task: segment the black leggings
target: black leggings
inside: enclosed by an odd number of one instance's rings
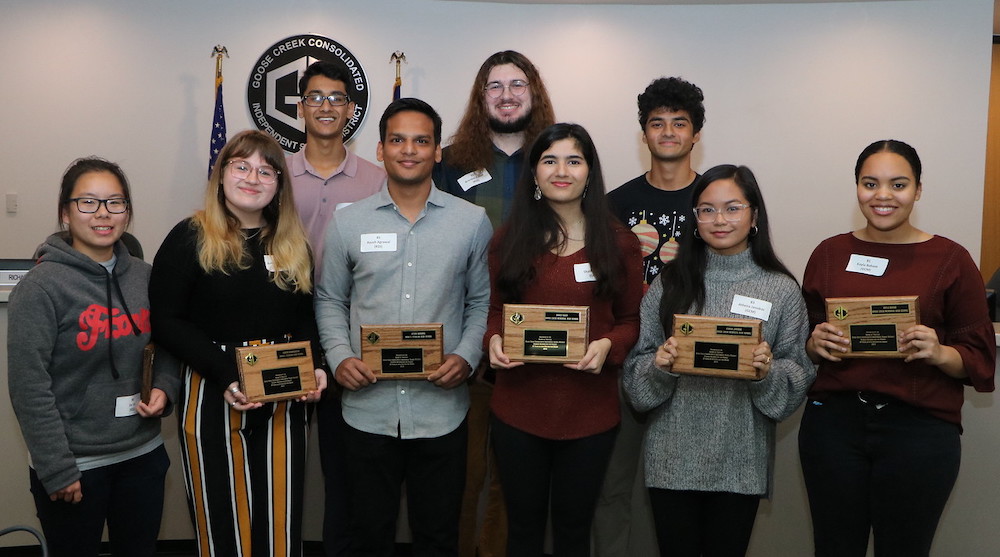
[[[682,557],[741,557],[745,555],[748,547],[760,500],[760,496],[721,492],[685,491],[650,488],[649,493],[661,556]]]

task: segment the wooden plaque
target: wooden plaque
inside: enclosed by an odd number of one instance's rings
[[[581,360],[586,352],[589,340],[589,306],[530,305],[526,304],[503,304],[503,350],[512,361],[535,362],[575,363]]]
[[[761,343],[761,321],[756,319],[722,318],[679,314],[674,316],[674,325],[672,334],[678,342],[678,356],[672,367],[674,373],[741,379],[759,380],[763,373],[752,365],[754,348]]]
[[[840,358],[904,358],[907,354],[898,350],[898,333],[920,323],[918,296],[899,296],[895,297],[860,297],[826,298],[827,319],[829,323],[841,328],[851,341],[847,353],[836,353]]]
[[[141,401],[148,404],[150,400],[153,376],[153,366],[155,355],[155,348],[153,343],[148,343],[143,350],[142,361],[141,384]]]
[[[443,361],[443,325],[439,323],[424,324],[382,325],[361,325],[361,345],[362,359],[377,377],[388,379],[423,379],[440,367]]]
[[[314,364],[311,352],[311,347],[308,341],[250,346],[236,348],[241,390],[250,402],[271,402],[297,398],[317,389]]]

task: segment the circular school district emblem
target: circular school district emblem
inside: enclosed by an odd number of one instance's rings
[[[369,86],[368,79],[358,59],[345,47],[332,39],[318,35],[306,34],[286,38],[272,45],[264,51],[254,64],[247,84],[247,102],[253,123],[259,129],[273,136],[286,152],[297,152],[306,140],[303,122],[298,117],[297,104],[300,98],[298,88],[299,79],[308,66],[317,61],[328,61],[340,66],[349,77],[347,93],[356,105],[354,114],[343,130],[345,143],[352,138],[366,117],[369,107]]]

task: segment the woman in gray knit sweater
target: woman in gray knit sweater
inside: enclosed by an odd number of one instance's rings
[[[776,423],[792,414],[802,401],[816,373],[803,348],[809,331],[805,306],[797,282],[775,254],[770,241],[767,214],[758,185],[749,168],[723,164],[707,171],[695,185],[692,208],[697,221],[695,233],[682,243],[677,257],[664,268],[642,301],[640,338],[625,363],[623,385],[635,409],[651,413],[645,440],[645,482],[649,490],[661,554],[675,556],[734,556],[745,555],[760,499],[769,495],[772,485]],[[764,376],[757,381],[677,374],[671,370],[678,353],[677,340],[664,332],[673,330],[674,314],[683,314],[760,319],[764,341],[754,349],[753,364]]]

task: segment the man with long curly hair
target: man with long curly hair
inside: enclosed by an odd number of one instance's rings
[[[480,68],[473,83],[466,110],[450,145],[443,150],[443,159],[434,170],[434,182],[437,187],[485,208],[494,228],[498,228],[509,213],[511,199],[523,167],[525,152],[539,132],[555,122],[552,104],[540,73],[532,62],[520,52],[508,50],[495,53],[486,59]],[[461,557],[499,557],[506,554],[506,519],[500,487],[493,465],[492,451],[488,445],[489,404],[492,391],[493,371],[483,365],[478,370],[470,387],[469,440],[468,466],[459,545]],[[479,500],[486,481],[490,483],[481,531],[477,531]]]

